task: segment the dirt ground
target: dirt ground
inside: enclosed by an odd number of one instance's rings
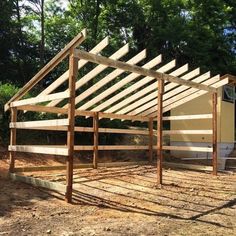
[[[144,166],[129,166],[117,168],[81,169],[75,170],[74,181],[73,205],[67,204],[63,201],[64,196],[54,192],[35,188],[23,183],[13,182],[0,176],[0,235],[97,235],[196,235],[232,235],[236,235],[236,173],[231,172],[221,173],[216,177],[208,173],[192,171],[165,169],[163,175],[163,185],[160,189],[156,184],[156,167],[148,165]],[[62,183],[65,183],[65,171],[51,171],[45,172],[26,173],[27,175]],[[7,166],[7,161],[0,161],[0,173],[2,174]]]

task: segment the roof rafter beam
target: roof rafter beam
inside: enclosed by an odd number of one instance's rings
[[[139,67],[140,66],[131,65],[127,63],[97,55],[93,54],[77,49],[75,51],[75,57],[77,57],[80,59],[88,60],[89,61],[97,64],[104,65],[115,68],[122,69],[126,71],[133,72],[144,76],[148,76],[152,77],[166,81],[181,84],[179,85],[184,85],[195,88],[203,90],[210,92],[216,92],[216,89],[212,87],[201,84],[198,84],[194,82],[190,81],[186,81],[177,77],[158,72],[154,71],[155,70],[150,70]]]

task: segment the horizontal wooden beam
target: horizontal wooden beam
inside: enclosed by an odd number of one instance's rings
[[[183,134],[197,134],[201,135],[202,134],[211,135],[213,133],[212,130],[166,130],[162,132],[164,133],[162,134],[167,135]]]
[[[206,85],[200,84],[190,81],[186,81],[177,77],[166,74],[143,68],[142,68],[138,66],[128,64],[117,60],[113,60],[105,57],[93,54],[77,49],[75,51],[75,56],[79,58],[80,59],[84,59],[90,61],[94,63],[100,64],[115,68],[122,69],[126,71],[133,72],[144,76],[148,76],[170,82],[176,83],[181,85],[185,85],[191,87],[203,90],[210,92],[216,92],[216,89]]]
[[[210,119],[212,118],[212,114],[198,114],[196,115],[189,115],[173,116],[169,116],[163,117],[163,121],[168,121],[173,120],[171,121],[178,120],[187,120],[202,119]]]
[[[25,183],[30,184],[36,187],[46,188],[47,189],[54,190],[56,191],[65,193],[66,189],[66,186],[62,184],[45,180],[40,179],[32,177],[24,176],[13,173],[9,173],[9,177],[13,180],[16,181],[20,181]]]
[[[183,151],[187,151],[202,152],[212,152],[213,150],[213,148],[205,147],[199,147],[183,146],[163,146],[163,150],[170,150]]]
[[[10,105],[10,107],[16,107],[25,105],[29,105],[38,103],[50,101],[65,98],[69,98],[69,92],[67,91],[65,92],[61,92],[48,95],[45,95],[41,97],[37,97],[25,99],[13,102]]]
[[[69,55],[71,49],[76,47],[84,41],[86,37],[87,31],[86,33],[86,29],[84,29],[60,51],[57,55],[46,64],[30,81],[12,97],[5,105],[4,109],[5,109],[6,112],[9,108],[10,103],[21,98],[33,87],[46,75],[54,68],[65,58]]]
[[[101,146],[102,145],[98,146],[98,150],[148,150],[149,148],[149,146],[145,146],[129,145],[111,145]],[[93,150],[93,146],[87,145],[76,145],[75,147],[74,145],[74,150],[79,151],[84,151]]]
[[[68,154],[68,148],[65,146],[59,146],[39,145],[17,145],[13,146],[9,146],[8,149],[10,151],[22,152],[33,153],[47,154],[58,155],[67,156]]]
[[[56,119],[54,120],[41,120],[35,121],[17,122],[11,122],[9,126],[11,128],[26,129],[35,128],[35,127],[37,128],[42,127],[40,128],[46,127],[61,126],[65,126],[69,125],[69,123],[68,119]]]

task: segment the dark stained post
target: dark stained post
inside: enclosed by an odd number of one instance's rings
[[[212,157],[213,171],[213,175],[217,175],[217,93],[213,93],[212,96],[212,107],[213,105],[212,113],[213,117],[212,118],[212,131],[213,129],[212,142],[213,150]]]
[[[160,79],[158,81],[158,102],[157,121],[157,183],[161,185],[162,183],[162,163],[163,159],[162,146],[163,138],[162,140],[163,132],[163,101],[164,85],[164,81]]]
[[[98,155],[98,137],[99,133],[98,131],[99,127],[98,123],[99,119],[99,113],[97,112],[94,113],[93,121],[94,137],[94,148],[93,152],[94,150],[93,157],[93,166],[96,170],[97,169]]]
[[[79,59],[74,56],[74,51],[71,51],[69,61],[69,91],[70,95],[68,105],[68,116],[69,122],[67,134],[67,141],[68,155],[66,163],[66,194],[65,198],[67,203],[71,203],[72,201],[73,171],[73,166],[74,146],[74,136],[75,116],[75,85],[77,77],[78,67],[78,60]]]
[[[10,151],[9,153],[9,157],[10,163],[9,170],[10,172],[14,172],[15,164],[15,153],[16,155],[15,151]],[[16,145],[16,128],[11,128],[10,131],[10,145]],[[11,122],[16,122],[17,120],[17,109],[16,107],[12,107],[10,111],[11,111]]]
[[[152,163],[153,159],[153,118],[149,118],[148,129],[149,127],[149,162]]]

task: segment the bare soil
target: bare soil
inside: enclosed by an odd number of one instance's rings
[[[156,184],[156,168],[152,166],[129,166],[117,168],[81,169],[75,170],[74,181],[73,205],[63,202],[64,196],[51,191],[35,188],[23,183],[13,182],[3,177],[8,164],[5,159],[0,161],[0,205],[0,235],[37,235],[139,235],[215,235],[219,236],[236,235],[236,173],[230,172],[221,173],[216,177],[209,173],[172,169],[165,169],[163,175],[163,185],[160,189]],[[29,172],[24,174],[65,184],[65,171],[54,171],[44,172]],[[51,159],[44,161],[49,163],[41,163],[40,157],[30,161],[22,159],[16,162],[18,166],[23,166],[27,161],[28,165],[42,164],[59,165],[56,161]]]

